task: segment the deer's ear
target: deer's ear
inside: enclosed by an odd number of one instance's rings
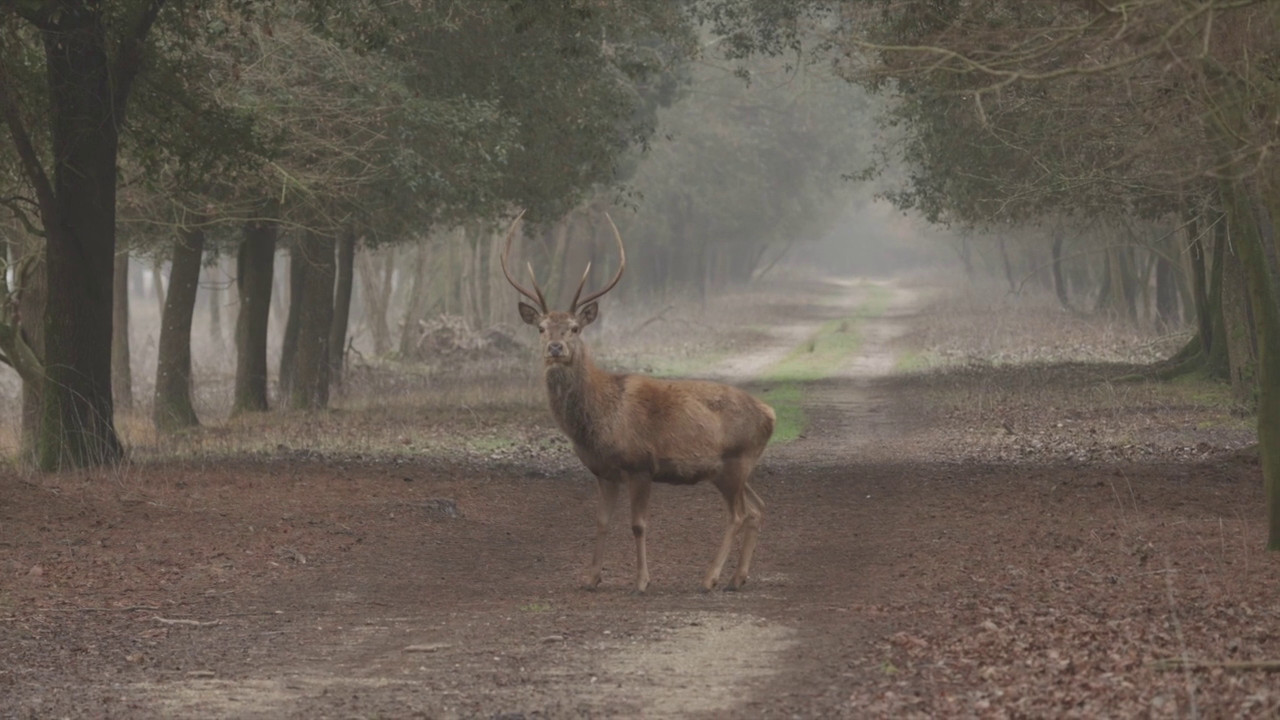
[[[583,306],[577,310],[577,319],[580,327],[585,327],[595,321],[598,316],[598,302],[592,301]]]
[[[537,325],[540,321],[542,316],[541,312],[532,306],[523,302],[518,303],[519,314],[524,322],[531,325]]]

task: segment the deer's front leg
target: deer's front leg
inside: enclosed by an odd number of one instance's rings
[[[651,484],[650,478],[646,475],[632,475],[627,479],[630,493],[631,524],[636,546],[636,560],[637,568],[636,591],[644,594],[650,581],[647,562],[645,538],[647,526],[648,506]]]
[[[606,539],[610,523],[619,493],[619,485],[617,480],[598,478],[599,495],[596,519],[596,534],[592,562],[583,581],[583,586],[587,589],[595,589],[601,581]]]

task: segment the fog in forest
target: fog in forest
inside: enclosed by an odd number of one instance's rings
[[[624,279],[605,304],[600,332],[607,341],[669,309],[714,323],[716,299],[762,289],[777,293],[776,283],[931,272],[955,275],[957,264],[949,231],[898,209],[882,195],[898,174],[883,161],[870,173],[876,155],[887,156],[893,141],[878,124],[888,101],[841,80],[819,64],[767,57],[737,62],[705,60],[693,63],[683,86],[656,115],[656,128],[647,144],[620,159],[620,181],[557,219],[526,223],[519,228],[512,265],[522,283],[531,262],[553,307],[566,305],[581,271],[592,263],[588,287],[605,282],[616,269],[617,252],[603,216],[608,212],[620,230],[629,260]],[[359,365],[440,364],[422,344],[424,334],[444,328],[476,338],[492,330],[526,346],[534,341],[515,313],[517,296],[500,274],[499,252],[508,227],[505,220],[403,229],[401,236],[357,239],[349,327],[343,350],[348,363]],[[209,231],[192,323],[193,393],[199,415],[224,419],[231,409],[230,384],[235,372],[237,302],[235,228],[215,226]],[[154,386],[161,313],[172,267],[166,246],[128,249],[128,335],[133,403],[121,403],[145,416]],[[268,330],[268,364],[273,402],[282,402],[279,373],[290,316],[291,262],[302,230],[283,228],[275,255]],[[21,395],[17,376],[4,377],[4,401],[15,419]],[[123,222],[121,236],[149,227],[146,219]]]
[[[0,717],[85,718],[1279,717],[1280,374],[1280,1],[1173,2],[681,0],[180,3],[157,0],[0,2],[0,398]]]

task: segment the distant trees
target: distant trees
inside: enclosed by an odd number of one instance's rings
[[[1197,337],[1172,360],[1166,374],[1196,369],[1229,374],[1238,389],[1257,397],[1259,442],[1267,486],[1271,549],[1280,550],[1280,252],[1275,229],[1280,202],[1280,168],[1271,160],[1280,138],[1280,4],[1258,0],[1060,2],[1008,0],[869,2],[718,0],[700,7],[738,55],[787,52],[808,35],[818,36],[834,65],[851,81],[891,92],[897,102],[887,121],[902,133],[891,154],[906,165],[907,178],[889,197],[935,221],[976,228],[1045,225],[1112,229],[1087,248],[1097,305],[1130,314],[1136,299],[1155,283],[1155,306],[1167,321],[1175,294],[1197,314]],[[1069,306],[1072,279],[1060,230],[1050,237],[1052,275],[1059,298]],[[1190,280],[1181,287],[1174,269],[1182,263]]]
[[[1175,359],[1174,371],[1202,368],[1230,374],[1238,387],[1256,388],[1260,443],[1271,518],[1270,548],[1280,550],[1280,253],[1274,229],[1280,194],[1280,173],[1269,159],[1280,138],[1280,88],[1273,69],[1280,63],[1280,6],[1267,2],[1171,2],[1069,3],[968,0],[956,3],[902,2],[876,9],[860,3],[796,3],[792,6],[842,21],[830,40],[845,74],[853,80],[893,89],[901,99],[892,118],[906,133],[899,155],[911,172],[893,199],[938,220],[962,225],[1025,224],[1056,218],[1080,227],[1100,222],[1125,233],[1099,239],[1091,252],[1102,261],[1098,299],[1119,312],[1132,312],[1133,298],[1155,282],[1156,304],[1168,316],[1173,296],[1183,291],[1198,316],[1196,339]],[[1186,262],[1190,291],[1179,290],[1172,265]],[[1054,239],[1055,267],[1063,262],[1060,242]],[[1159,231],[1128,232],[1144,225]]]
[[[484,223],[517,205],[530,207],[530,216],[552,220],[619,178],[623,157],[653,134],[656,109],[674,99],[680,61],[693,49],[691,24],[678,5],[659,1],[552,6],[536,3],[441,3],[428,8],[299,2],[194,6],[142,0],[110,6],[69,0],[51,3],[0,3],[0,105],[9,141],[0,147],[0,201],[14,220],[5,234],[42,238],[35,253],[17,238],[10,242],[16,302],[0,327],[2,358],[20,370],[38,428],[31,433],[37,465],[47,470],[115,462],[121,455],[111,394],[112,296],[118,192],[123,214],[140,224],[134,247],[170,260],[171,274],[163,315],[153,416],[158,429],[172,430],[198,423],[190,396],[190,326],[199,261],[204,252],[235,254],[239,308],[234,409],[241,412],[268,408],[267,329],[276,248],[287,247],[297,268],[296,351],[286,358],[287,402],[295,408],[323,407],[345,346],[358,240],[384,244],[419,238],[432,227],[471,226],[475,274],[492,259],[474,241],[487,236]],[[122,354],[116,383],[124,394]],[[136,95],[138,112],[124,115]]]
[[[869,99],[802,55],[798,58],[757,58],[741,69],[750,81],[723,68],[699,65],[691,72],[695,89],[675,107],[663,114],[664,141],[656,143],[639,168],[630,186],[640,200],[634,223],[624,224],[624,233],[637,244],[631,268],[636,285],[659,290],[691,290],[700,293],[729,284],[746,282],[797,241],[820,236],[836,214],[848,207],[848,189],[842,178],[860,162],[870,162],[874,127],[850,122],[850,118],[872,118]]]

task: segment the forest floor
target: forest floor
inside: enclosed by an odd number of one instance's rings
[[[1264,502],[1250,419],[1220,386],[1198,380],[1162,384],[1115,381],[1178,343],[1115,324],[1063,314],[1044,302],[936,290],[923,283],[854,281],[788,286],[721,302],[721,313],[613,327],[588,339],[629,367],[726,378],[800,407],[797,439],[770,447],[753,483],[768,505],[752,579],[742,592],[699,592],[699,582],[725,521],[719,497],[708,486],[654,488],[649,546],[653,583],[645,596],[632,593],[632,541],[622,522],[611,536],[604,586],[592,593],[576,587],[590,550],[595,487],[553,426],[529,372],[511,381],[480,373],[401,380],[387,369],[353,370],[338,410],[310,416],[285,413],[217,422],[172,441],[134,439],[134,461],[111,472],[41,476],[8,470],[0,474],[0,717],[71,718],[1048,717],[1275,717],[1280,710],[1280,561],[1264,552]],[[786,377],[787,362],[834,323],[854,340],[820,376]]]

